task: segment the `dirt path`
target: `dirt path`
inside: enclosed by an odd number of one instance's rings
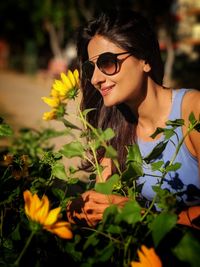
[[[42,117],[43,112],[48,111],[48,106],[42,102],[41,97],[49,94],[52,82],[52,79],[42,79],[37,76],[30,76],[22,74],[11,72],[0,72],[0,112],[6,120],[9,123],[16,129],[26,126],[27,127],[38,127],[43,124]]]
[[[0,117],[3,117],[6,123],[7,123],[17,132],[20,128],[24,127],[40,129],[43,127],[52,127],[55,129],[60,130],[65,129],[63,125],[56,121],[47,122],[42,120],[42,116],[44,112],[51,110],[41,99],[42,96],[49,96],[53,79],[49,77],[42,75],[37,75],[33,76],[11,72],[4,72],[0,71]],[[51,141],[56,145],[57,149],[67,142],[71,140],[70,137],[66,137],[57,138]],[[69,103],[68,112],[75,114],[76,112],[76,105],[74,102],[70,104]]]

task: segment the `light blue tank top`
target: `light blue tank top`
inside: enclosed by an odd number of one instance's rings
[[[183,144],[174,162],[178,162],[182,164],[179,170],[169,172],[165,177],[161,188],[166,189],[173,193],[176,193],[177,199],[181,204],[189,206],[192,205],[200,204],[200,179],[198,167],[198,163],[197,159],[190,153],[185,144]],[[152,188],[153,185],[158,185],[160,178],[155,176],[161,176],[161,172],[157,171],[152,172],[150,164],[143,163],[145,164],[143,166],[144,176],[138,179],[138,184],[143,184],[141,193],[144,198],[151,201],[155,195],[155,193]],[[173,100],[171,112],[168,118],[170,120],[181,119],[181,111],[182,101],[184,94],[190,89],[180,89],[178,90],[173,90]],[[171,160],[173,156],[178,143],[177,135],[171,137],[172,142],[169,141],[165,149],[160,157],[156,161],[162,160],[166,163]],[[137,141],[142,155],[143,157],[147,156],[158,143],[162,141],[164,137],[162,136],[160,139],[149,142],[145,142],[139,139]],[[182,128],[178,127],[176,130],[179,140],[183,137]]]

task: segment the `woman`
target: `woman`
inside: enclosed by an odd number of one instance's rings
[[[177,133],[180,139],[186,133],[189,115],[192,111],[197,119],[199,118],[200,110],[200,91],[192,90],[165,88],[162,84],[163,78],[163,67],[157,39],[146,19],[136,12],[128,10],[101,14],[98,18],[91,21],[85,26],[81,28],[78,34],[77,48],[79,61],[82,69],[82,75],[81,79],[83,96],[82,103],[82,109],[95,108],[88,116],[88,121],[95,127],[99,127],[103,129],[110,127],[115,131],[116,137],[109,142],[118,152],[118,158],[122,171],[125,167],[126,146],[135,143],[139,145],[143,158],[150,153],[153,147],[161,141],[164,136],[160,135],[154,140],[150,137],[157,127],[166,127],[165,121],[181,118],[185,120],[185,126],[178,128]],[[180,212],[179,223],[190,224],[192,219],[197,216],[198,208],[200,201],[200,179],[199,175],[200,151],[200,140],[198,131],[192,131],[184,141],[176,161],[182,164],[181,168],[175,172],[169,172],[165,178],[162,187],[178,194],[178,201],[184,206],[194,206],[188,210]],[[107,196],[91,190],[82,194],[82,199],[72,202],[68,207],[68,217],[71,222],[81,219],[86,220],[89,225],[95,225],[102,219],[102,215],[105,209],[109,205]],[[138,178],[138,185],[143,184],[141,195],[150,202],[155,194],[151,186],[158,184],[157,173],[153,173],[147,164],[144,168],[145,175]],[[105,180],[116,171],[111,161],[105,158],[101,150],[98,156],[101,163],[105,168],[103,174]],[[169,142],[161,156],[165,163],[174,155],[174,144]],[[121,196],[112,195],[109,199],[111,203],[123,206],[128,199]],[[77,201],[79,202],[79,210],[77,210]],[[175,136],[173,142],[178,143]]]

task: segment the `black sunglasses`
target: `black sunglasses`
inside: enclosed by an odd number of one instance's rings
[[[84,78],[90,81],[91,81],[94,72],[95,66],[95,64],[96,64],[100,71],[105,74],[110,76],[115,74],[120,71],[120,67],[122,63],[127,57],[126,57],[122,59],[118,59],[118,56],[126,54],[132,55],[131,54],[130,52],[115,53],[107,52],[99,55],[97,60],[96,63],[93,63],[95,62],[89,60],[85,61],[82,65],[82,69],[83,77]]]

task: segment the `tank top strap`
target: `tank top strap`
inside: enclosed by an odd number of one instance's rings
[[[180,89],[173,89],[172,92],[172,106],[171,111],[169,116],[169,120],[173,120],[182,118],[181,117],[181,115],[182,103],[183,97],[187,91],[191,90],[189,89],[184,88]]]

